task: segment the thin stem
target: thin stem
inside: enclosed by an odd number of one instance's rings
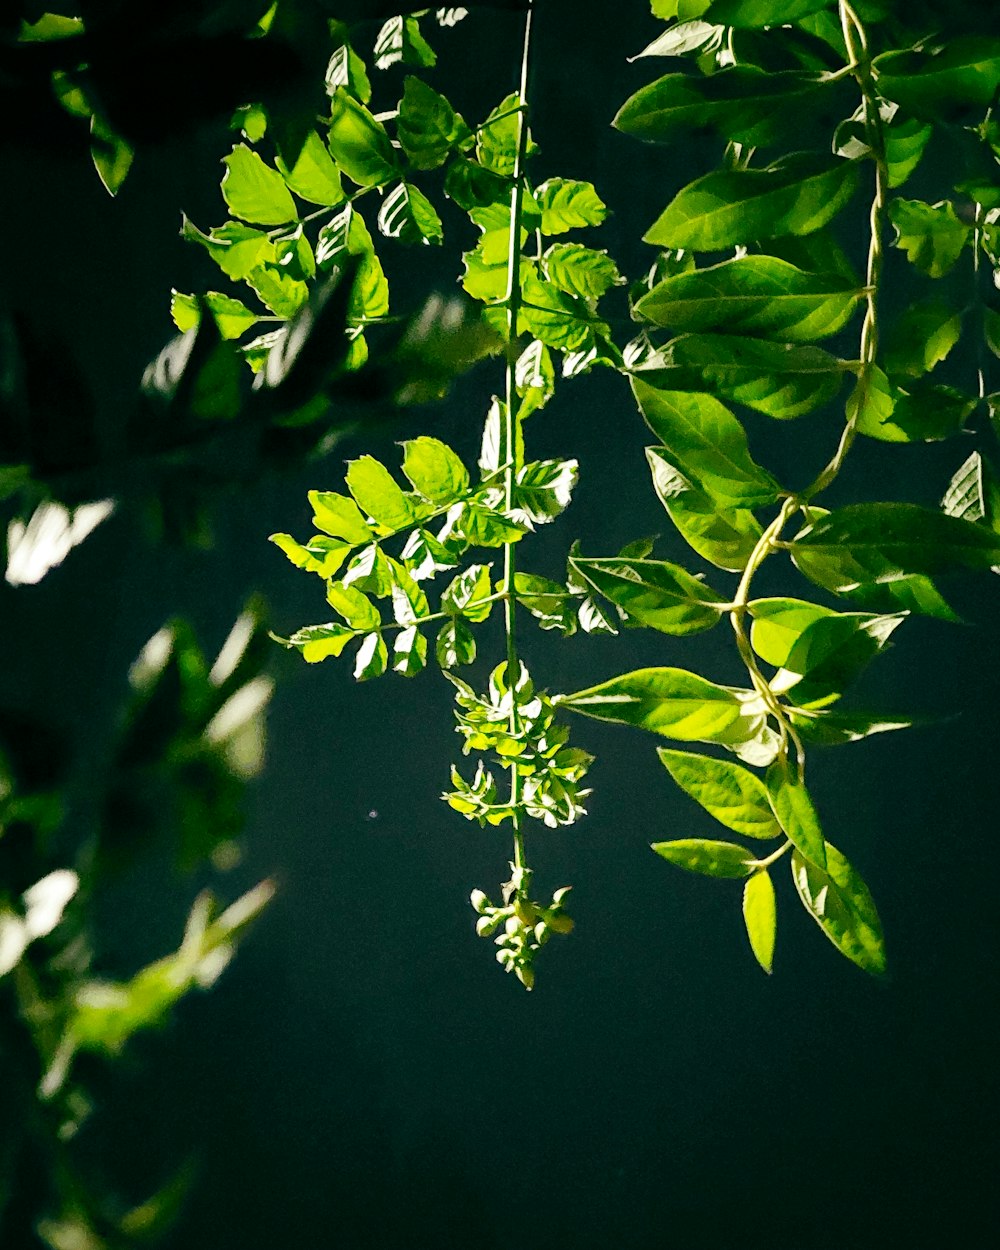
[[[422,626],[439,620],[454,620],[462,616],[462,612],[440,611],[408,621],[387,623],[381,627],[381,632],[384,633],[391,630],[408,628],[415,624]],[[471,606],[477,608],[487,604],[508,600],[507,592],[501,591],[483,598],[475,600]]]
[[[756,871],[766,870],[771,865],[784,856],[787,852],[793,848],[793,844],[790,840],[786,840],[778,849],[770,855],[762,859],[756,860],[754,866]]]
[[[520,299],[521,229],[528,130],[526,117],[532,17],[532,7],[529,0],[524,26],[517,117],[517,143],[511,195],[506,295],[508,336],[505,383],[504,442],[504,457],[507,464],[504,475],[504,498],[506,511],[513,508],[516,475],[520,466],[515,368]],[[504,544],[504,567],[502,592],[505,597],[505,624],[508,682],[514,691],[520,674],[516,634],[516,606],[514,599],[516,560],[514,543]],[[525,867],[524,841],[519,819],[519,774],[516,762],[510,764],[510,804],[513,810],[513,861],[518,893],[522,892]],[[516,692],[511,704],[510,729],[513,735],[520,731]]]
[[[856,435],[857,419],[869,388],[879,346],[878,296],[884,258],[883,235],[889,187],[884,131],[875,81],[872,72],[866,33],[860,20],[848,0],[840,0],[840,18],[852,74],[862,93],[866,136],[875,165],[875,188],[870,211],[870,237],[866,276],[866,310],[861,332],[859,352],[860,366],[857,385],[849,405],[847,422],[835,455],[815,480],[799,497],[804,504],[828,487],[838,474]]]
[[[778,514],[762,534],[748,560],[729,611],[738,651],[748,671],[754,688],[778,723],[782,755],[787,754],[787,745],[790,740],[795,748],[800,776],[804,771],[805,754],[801,740],[790,719],[787,711],[772,689],[769,682],[761,670],[750,643],[745,622],[752,581],[761,564],[777,548],[785,523],[799,506],[798,499],[790,496],[785,499]]]

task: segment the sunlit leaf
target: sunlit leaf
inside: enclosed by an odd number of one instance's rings
[[[842,362],[822,349],[811,345],[787,345],[756,339],[735,337],[723,334],[685,334],[672,341],[660,352],[662,366],[641,370],[640,376],[658,389],[693,391],[711,390],[732,401],[744,404],[779,419],[793,419],[811,411],[834,398],[841,387],[845,370]]]
[[[416,76],[407,76],[404,82],[404,93],[400,102],[397,123],[397,133],[403,149],[411,163],[416,169],[427,170],[435,168],[443,163],[452,149],[465,146],[472,136],[468,127],[446,98]]]
[[[746,433],[741,423],[715,397],[695,392],[675,392],[656,390],[637,376],[632,377],[633,393],[647,423],[660,440],[671,460],[687,478],[717,500],[747,505],[772,503],[777,497],[779,489],[773,478],[750,458]]]
[[[413,523],[415,514],[411,503],[384,465],[367,455],[349,462],[345,480],[349,490],[363,512],[390,530],[403,529]]]
[[[323,141],[315,131],[309,131],[293,165],[289,168],[279,155],[276,161],[278,170],[291,190],[307,201],[324,206],[335,206],[344,201],[344,195],[339,173]]]
[[[340,169],[359,185],[364,187],[381,185],[391,180],[396,173],[397,161],[386,131],[370,112],[343,88],[338,88],[332,99],[328,142],[330,150]]]
[[[683,839],[652,844],[652,849],[666,860],[690,872],[720,878],[745,878],[753,872],[754,856],[750,851],[736,844],[704,839]]]
[[[684,635],[699,632],[712,627],[722,618],[721,598],[702,582],[677,565],[662,561],[639,559],[588,559],[571,557],[570,566],[585,584],[624,610],[632,620],[667,634]]]
[[[898,233],[893,245],[905,251],[912,264],[932,278],[940,278],[952,268],[971,236],[971,228],[957,217],[950,201],[942,201],[933,205],[918,201],[897,198],[890,203],[889,218]]]
[[[743,570],[763,531],[752,512],[742,507],[718,503],[696,487],[671,463],[665,449],[650,446],[646,451],[656,493],[678,531],[697,553],[717,567],[733,571]]]
[[[393,653],[393,670],[411,678],[426,666],[427,641],[414,624],[400,631],[395,639]]]
[[[801,854],[811,863],[822,867],[826,867],[826,849],[817,813],[805,784],[798,775],[794,765],[779,758],[769,768],[766,777],[766,785],[769,801],[783,831]]]
[[[903,106],[914,116],[932,121],[952,118],[969,108],[982,112],[992,103],[1000,83],[1000,39],[981,33],[957,38],[942,44],[933,43],[929,51],[889,51],[875,58],[873,68],[876,72],[879,92],[886,98]]]
[[[743,894],[742,911],[749,942],[754,955],[763,970],[770,975],[772,970],[776,933],[776,916],[775,893],[770,877],[766,870],[760,870],[753,873],[746,882]]]
[[[826,842],[825,870],[793,851],[791,865],[793,880],[804,906],[830,940],[845,956],[864,970],[876,975],[884,973],[887,966],[881,923],[872,898],[863,880],[837,848]]]
[[[443,228],[440,218],[430,201],[418,188],[402,181],[384,200],[379,212],[378,220],[379,228],[383,234],[407,243],[437,244],[443,241]]]
[[[363,637],[356,654],[354,674],[356,680],[361,681],[377,678],[385,673],[387,667],[388,655],[386,644],[379,632],[372,632]]]
[[[759,239],[808,234],[825,226],[849,200],[857,185],[857,166],[851,161],[804,153],[788,157],[767,169],[719,170],[704,176],[680,191],[645,235],[645,241],[663,247],[713,251]]]
[[[837,591],[849,591],[866,582],[886,582],[911,574],[933,574],[960,568],[987,568],[1000,562],[1000,536],[972,523],[909,503],[852,504],[819,518],[812,527],[792,543],[792,555],[798,567],[813,579]]]
[[[862,293],[838,275],[807,273],[784,261],[768,256],[744,256],[704,269],[667,278],[640,299],[634,307],[638,315],[676,332],[724,331],[798,343],[808,342],[833,335],[848,322]]]
[[[559,696],[559,702],[570,709],[600,720],[629,725],[683,741],[725,741],[727,734],[743,715],[740,701],[732,692],[690,672],[674,668],[647,668],[628,673],[570,695]]]
[[[443,625],[437,637],[435,649],[437,660],[441,668],[447,670],[458,666],[472,663],[476,656],[476,645],[474,637],[465,622],[460,616],[456,616]]]
[[[601,225],[605,219],[608,210],[591,183],[561,178],[550,178],[536,189],[535,197],[541,209],[541,233],[550,236],[564,233],[572,229]]]
[[[266,164],[258,153],[241,143],[224,160],[226,170],[221,186],[223,196],[231,212],[245,221],[274,226],[297,221],[297,212],[294,202],[280,173]]]
[[[676,783],[720,823],[739,833],[756,838],[767,839],[779,836],[781,830],[770,805],[766,788],[762,780],[741,765],[698,754],[662,748],[656,753]]]
[[[806,117],[819,105],[835,106],[836,84],[824,82],[822,76],[798,71],[767,72],[748,66],[736,66],[704,78],[679,73],[669,74],[640,89],[623,105],[613,122],[617,128],[638,138],[665,142],[704,128],[715,129],[723,138],[753,146],[768,144],[787,133],[800,133]]]

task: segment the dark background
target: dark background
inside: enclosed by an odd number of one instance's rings
[[[166,1032],[137,1040],[106,1082],[86,1141],[120,1190],[138,1199],[194,1151],[202,1178],[169,1246],[226,1250],[300,1246],[371,1250],[530,1247],[816,1250],[988,1245],[996,1224],[996,725],[1000,581],[986,577],[946,587],[968,626],[913,620],[864,682],[857,703],[926,713],[935,724],[814,755],[809,772],[827,831],[871,884],[888,936],[891,976],[875,984],[835,953],[780,880],[778,953],[772,979],[756,970],[741,927],[738,886],[679,874],[647,851],[651,840],[711,833],[711,822],[664,775],[650,738],[580,720],[573,739],[598,755],[590,817],[573,829],[533,834],[528,848],[542,891],[572,883],[576,933],[545,948],[532,995],[500,973],[490,944],[475,938],[468,892],[506,877],[507,839],[464,822],[437,800],[457,751],[448,686],[433,674],[355,686],[347,662],[308,667],[280,654],[265,773],[251,789],[245,861],[221,886],[228,896],[271,874],[281,893],[217,988],[184,1002]],[[51,713],[80,743],[82,761],[101,759],[131,658],[169,615],[189,615],[209,649],[219,646],[250,590],[262,589],[277,633],[324,616],[319,588],[264,541],[272,531],[308,532],[307,488],[338,489],[344,460],[365,450],[393,462],[393,440],[429,431],[471,455],[501,366],[487,363],[458,384],[447,406],[404,413],[395,427],[341,442],[327,461],[242,491],[219,507],[212,551],[153,546],[127,514],[114,517],[39,585],[0,592],[7,699]],[[217,162],[228,144],[222,126],[143,155],[114,202],[98,183],[85,152],[18,154],[4,174],[5,277],[13,296],[64,335],[107,403],[132,396],[142,367],[169,335],[168,289],[201,290],[217,281],[209,261],[176,236],[182,207],[202,226],[221,220]],[[676,188],[715,164],[715,148],[646,149],[608,128],[616,107],[665,64],[625,61],[658,31],[643,0],[613,6],[550,0],[539,6],[533,90],[540,173],[592,178],[615,213],[601,242],[636,276],[653,255],[637,240]],[[641,450],[648,438],[622,380],[602,374],[567,385],[527,429],[531,455],[577,455],[582,479],[572,511],[521,549],[528,569],[552,574],[574,536],[594,555],[660,531],[662,556],[687,560],[650,488]],[[740,677],[727,631],[682,641],[642,632],[559,642],[524,625],[523,653],[539,682],[566,691],[645,664],[677,664],[726,682]],[[177,876],[168,847],[153,847],[141,867],[103,892],[99,968],[122,977],[174,947],[199,880]],[[439,84],[469,116],[481,115],[515,85],[519,19],[483,11],[436,38]],[[911,449],[862,444],[852,454],[837,498],[912,498],[933,505],[968,450],[960,441]],[[834,412],[787,426],[750,416],[755,455],[792,485],[811,479],[835,444],[839,417]],[[397,308],[416,301],[429,273],[447,290],[436,256],[421,256],[394,288]],[[809,593],[788,568],[761,575],[764,593]],[[499,655],[499,635],[485,631],[480,654]]]

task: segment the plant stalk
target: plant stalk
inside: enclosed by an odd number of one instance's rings
[[[517,353],[518,317],[520,306],[521,224],[523,210],[524,172],[528,137],[527,100],[533,8],[529,0],[523,35],[517,119],[517,142],[511,194],[507,275],[507,339],[503,444],[506,467],[504,474],[504,508],[509,511],[513,506],[516,477],[521,464],[515,371]],[[520,673],[516,633],[516,604],[514,598],[516,559],[514,544],[509,542],[504,545],[504,569],[502,585],[507,662],[507,679],[512,691],[510,726],[513,735],[519,732],[519,715],[515,690]],[[522,889],[523,874],[526,866],[519,810],[519,775],[516,761],[510,764],[510,803],[513,810],[513,861],[518,894]]]

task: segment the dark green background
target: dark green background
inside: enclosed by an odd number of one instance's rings
[[[201,1182],[170,1245],[195,1250],[601,1248],[620,1250],[856,1250],[986,1245],[996,1232],[996,735],[999,581],[986,577],[949,587],[969,626],[912,621],[865,681],[857,702],[955,718],[836,751],[816,752],[809,771],[829,837],[854,860],[875,893],[888,935],[891,977],[876,985],[835,954],[781,879],[775,976],[758,972],[741,931],[738,885],[678,874],[647,850],[650,840],[711,833],[710,822],[662,772],[650,738],[580,720],[574,739],[598,755],[590,817],[574,829],[533,835],[529,850],[542,891],[572,882],[576,933],[545,948],[532,995],[500,973],[490,945],[475,938],[467,892],[505,878],[506,838],[462,821],[437,800],[457,751],[448,686],[433,674],[355,686],[347,662],[309,668],[286,656],[269,719],[268,767],[250,794],[245,863],[221,886],[228,894],[272,874],[281,893],[215,991],[186,1001],[165,1033],[142,1039],[98,1086],[101,1109],[83,1140],[123,1192],[139,1199],[189,1151],[201,1156]],[[114,517],[39,586],[0,592],[7,699],[50,712],[99,762],[132,656],[170,614],[190,615],[207,646],[218,646],[250,589],[264,590],[277,632],[322,617],[320,588],[264,541],[273,530],[308,531],[307,488],[338,488],[343,459],[367,450],[392,462],[394,438],[434,432],[471,456],[500,365],[488,363],[458,385],[447,407],[403,414],[397,426],[343,442],[326,462],[241,493],[220,506],[214,551],[153,548],[129,515]],[[209,261],[175,235],[182,207],[202,226],[221,219],[217,187],[222,128],[146,154],[112,202],[79,152],[10,155],[4,175],[5,276],[13,299],[63,333],[108,402],[130,398],[143,365],[169,336],[168,288],[199,289],[216,282]],[[533,97],[540,172],[592,178],[615,212],[602,241],[635,276],[653,255],[637,240],[674,190],[716,161],[715,145],[652,150],[614,133],[607,123],[625,96],[668,66],[627,60],[657,32],[644,0],[610,5],[547,0],[539,5]],[[594,555],[658,531],[664,557],[688,559],[651,491],[641,450],[647,437],[621,380],[601,374],[569,384],[527,430],[531,455],[577,455],[582,479],[572,511],[522,548],[527,568],[551,573],[574,536]],[[727,682],[740,676],[727,631],[683,641],[643,632],[559,642],[525,624],[522,650],[538,681],[565,691],[644,664],[675,664]],[[174,875],[169,848],[153,846],[143,868],[105,889],[99,969],[120,977],[174,947],[199,880]],[[468,115],[480,115],[515,85],[518,18],[483,11],[435,39],[441,62],[434,79]],[[968,449],[959,441],[925,448],[858,447],[837,490],[839,498],[912,498],[933,505]],[[812,477],[835,444],[839,417],[833,412],[790,427],[750,418],[755,454],[794,486]],[[438,254],[418,256],[395,289],[397,309],[415,303],[428,280],[451,289]],[[760,582],[768,593],[807,590],[787,568],[767,569]],[[480,652],[500,656],[499,636],[487,629]]]

